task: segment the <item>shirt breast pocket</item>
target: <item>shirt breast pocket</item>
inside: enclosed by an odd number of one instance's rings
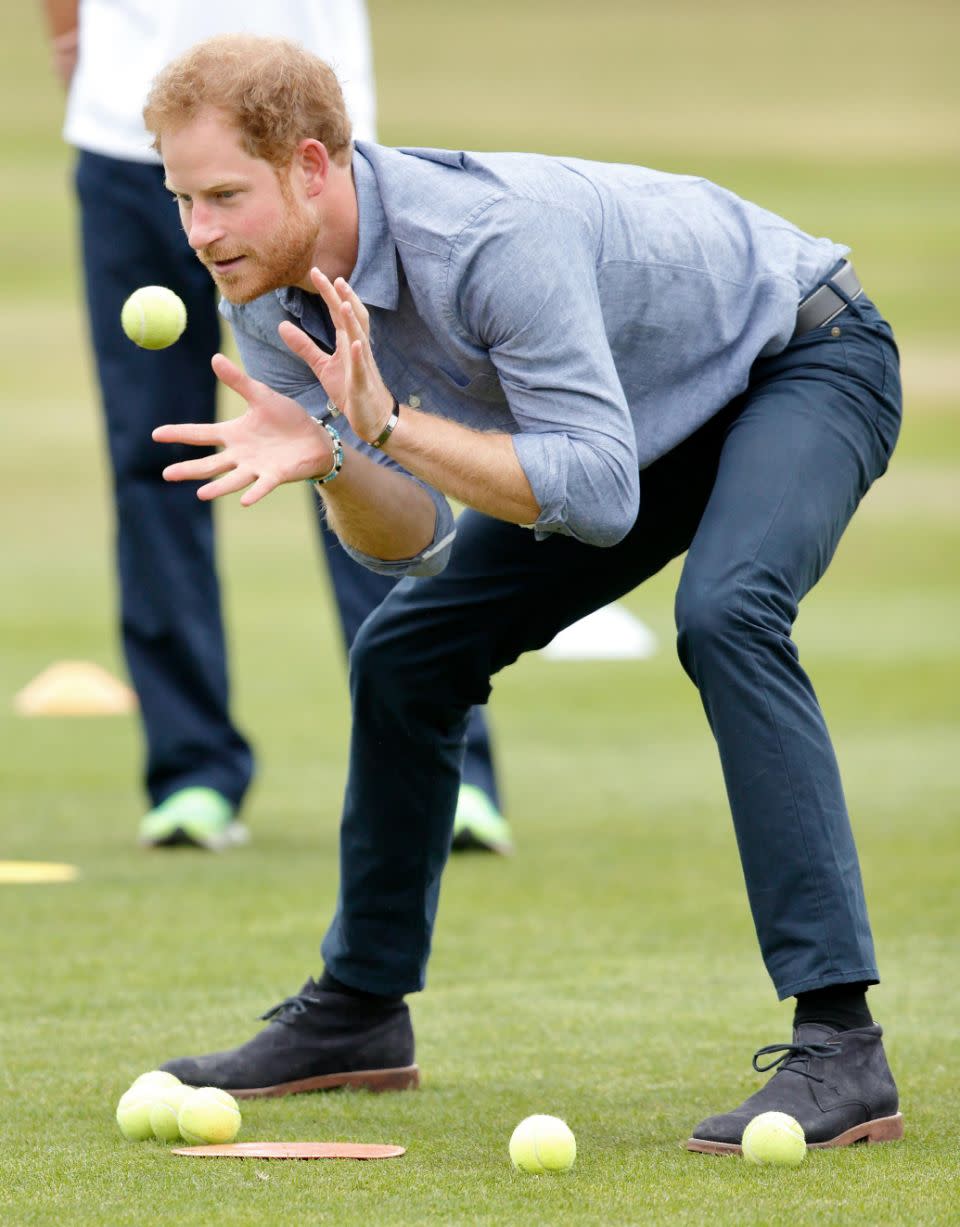
[[[501,404],[505,403],[505,398],[499,378],[493,372],[483,372],[473,375],[448,368],[437,368],[440,386],[438,390],[442,394],[444,387],[469,400]]]

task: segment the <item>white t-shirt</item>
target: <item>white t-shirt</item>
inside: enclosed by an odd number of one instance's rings
[[[71,83],[64,129],[64,140],[77,147],[107,156],[142,162],[159,162],[142,122],[142,109],[153,78],[168,62],[197,42],[217,34],[243,32],[292,39],[329,63],[339,78],[357,139],[375,139],[375,98],[369,25],[364,0],[160,0],[79,0],[79,60]]]

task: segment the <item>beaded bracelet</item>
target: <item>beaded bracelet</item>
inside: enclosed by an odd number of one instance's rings
[[[333,467],[326,475],[313,479],[314,485],[318,487],[333,481],[339,474],[342,468],[344,455],[342,443],[338,431],[325,420],[319,420],[319,424],[327,431],[332,443]]]

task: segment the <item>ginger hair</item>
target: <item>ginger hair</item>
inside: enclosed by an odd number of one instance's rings
[[[162,153],[162,133],[189,122],[204,110],[215,109],[223,113],[238,131],[244,150],[278,168],[288,164],[301,140],[311,137],[322,142],[333,160],[341,164],[348,162],[352,147],[352,131],[339,82],[333,70],[323,61],[292,41],[244,34],[226,34],[201,41],[166,66],[153,81],[143,112],[146,129],[154,135],[153,148]]]

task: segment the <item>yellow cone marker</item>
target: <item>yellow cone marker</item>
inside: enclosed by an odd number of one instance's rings
[[[0,884],[62,883],[75,880],[78,876],[78,869],[71,864],[24,861],[5,861],[0,861]]]
[[[136,695],[130,687],[96,664],[82,661],[62,661],[52,665],[27,684],[14,698],[14,710],[23,716],[88,715],[127,714],[137,709]]]

